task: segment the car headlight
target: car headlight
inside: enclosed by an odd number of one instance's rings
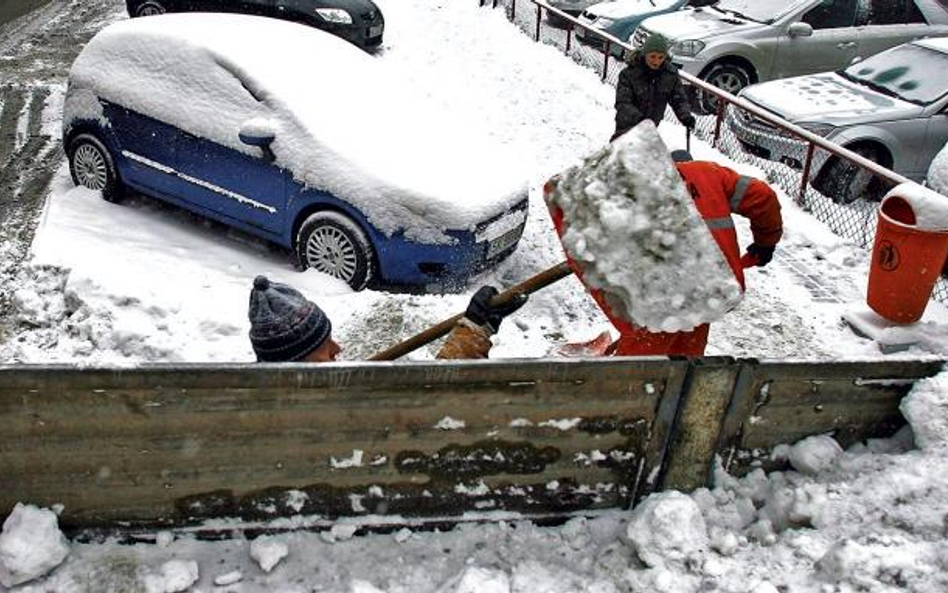
[[[318,8],[314,10],[320,17],[329,22],[344,24],[352,24],[352,17],[346,10],[337,8]]]
[[[699,40],[685,40],[676,42],[672,45],[671,52],[673,55],[685,57],[693,57],[700,53],[704,49],[706,44]]]
[[[813,123],[807,122],[798,124],[802,128],[812,133],[825,138],[835,130],[835,126],[823,123]]]

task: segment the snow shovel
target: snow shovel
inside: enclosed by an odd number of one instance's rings
[[[374,355],[367,359],[371,361],[389,361],[394,360],[448,334],[462,317],[464,313],[459,313],[418,334]],[[564,261],[498,294],[492,298],[490,304],[495,306],[506,304],[519,294],[531,294],[573,273],[568,264]]]

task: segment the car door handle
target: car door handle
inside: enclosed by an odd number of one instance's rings
[[[856,46],[858,44],[855,42],[844,42],[837,44],[837,47],[841,49],[848,49]]]

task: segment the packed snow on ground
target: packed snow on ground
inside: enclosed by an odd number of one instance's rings
[[[70,542],[65,561],[56,560],[58,535],[4,530],[4,537],[26,543],[29,554],[3,558],[4,571],[34,576],[15,593],[165,591],[184,586],[195,592],[460,593],[773,592],[948,591],[948,541],[945,524],[948,506],[948,372],[917,384],[902,408],[912,427],[890,439],[870,441],[843,451],[826,436],[781,449],[796,471],[738,478],[716,471],[714,489],[654,495],[639,512],[613,511],[542,529],[511,514],[441,532],[404,528],[391,533],[353,536],[354,524],[343,519],[321,535],[301,530],[267,535],[287,551],[267,572],[259,559],[275,560],[274,546],[264,555],[252,534],[219,541],[200,541],[184,532],[150,533],[137,545]],[[501,11],[478,8],[475,1],[379,0],[387,21],[386,46],[377,59],[440,107],[467,114],[494,141],[525,154],[524,174],[531,186],[531,211],[523,244],[511,258],[455,295],[352,293],[344,284],[314,272],[295,273],[280,250],[142,198],[117,207],[86,190],[73,188],[65,168],[57,175],[15,306],[22,325],[18,336],[0,347],[3,362],[65,362],[130,365],[145,361],[252,361],[245,310],[253,277],[261,273],[299,288],[329,312],[348,359],[361,358],[464,307],[470,294],[484,281],[507,286],[561,260],[563,255],[542,201],[541,183],[605,144],[612,131],[612,89],[550,47],[537,45],[508,24]],[[858,338],[840,323],[841,313],[863,306],[869,255],[838,238],[781,194],[786,233],[772,265],[748,274],[748,293],[739,308],[712,326],[709,354],[822,359],[884,358],[873,341]],[[495,337],[494,357],[542,356],[563,342],[588,339],[609,327],[577,280],[569,278],[537,294]],[[932,304],[920,326],[930,333],[926,345],[897,356],[915,357],[948,354],[945,308]],[[760,177],[761,171],[731,163],[705,145],[694,141],[692,152]],[[669,149],[684,145],[684,130],[664,122],[659,130]],[[648,532],[673,533],[673,522],[681,530],[657,542]],[[415,354],[418,359],[432,358],[436,345]],[[27,513],[44,511],[22,501]],[[750,233],[739,226],[745,246]]]
[[[653,123],[647,120],[561,175],[546,201],[563,212],[562,244],[572,260],[582,268],[584,281],[593,288],[599,289],[615,314],[641,327],[660,332],[689,331],[701,324],[717,321],[741,301],[742,290],[723,254],[710,234]]]

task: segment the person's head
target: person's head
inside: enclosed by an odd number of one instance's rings
[[[644,56],[644,60],[647,66],[653,70],[657,70],[662,67],[669,51],[669,42],[665,37],[657,33],[653,33],[645,41],[639,51]]]
[[[331,322],[322,310],[296,290],[287,285],[270,281],[264,276],[257,276],[250,294],[248,315],[251,326],[249,337],[258,362],[327,362],[335,360],[342,348],[331,338]]]

